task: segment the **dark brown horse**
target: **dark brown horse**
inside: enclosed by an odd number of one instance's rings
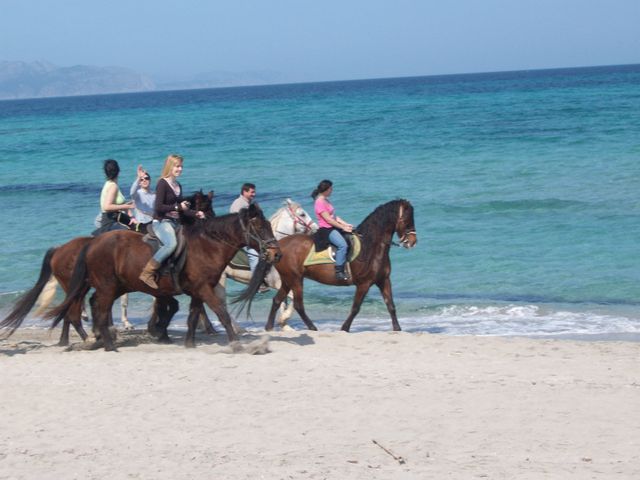
[[[49,249],[44,256],[39,277],[35,285],[18,299],[14,307],[7,317],[0,323],[0,327],[3,331],[0,338],[7,338],[20,326],[45,289],[52,276],[55,278],[65,292],[68,292],[73,270],[79,254],[82,249],[95,239],[95,237],[78,237],[60,246]],[[72,305],[63,320],[63,326],[59,342],[59,346],[65,346],[69,344],[69,328],[71,324],[84,341],[88,336],[82,325],[81,314],[83,305],[81,303]],[[212,206],[213,192],[205,193],[198,191],[186,199],[198,210],[203,211],[207,218],[211,218],[215,215]],[[139,233],[146,233],[146,228],[135,230]],[[53,297],[55,286],[54,282],[50,297]]]
[[[396,314],[390,278],[391,267],[389,253],[394,233],[398,235],[401,245],[407,248],[413,247],[417,242],[412,204],[405,200],[395,200],[379,206],[355,229],[355,233],[361,237],[362,249],[360,255],[350,264],[352,277],[350,282],[336,281],[334,264],[304,266],[304,262],[314,242],[309,235],[293,235],[280,240],[282,257],[276,267],[281,277],[282,285],[273,299],[272,306],[266,326],[266,330],[273,330],[276,311],[291,289],[294,296],[294,307],[309,329],[317,329],[304,310],[303,297],[303,278],[306,277],[324,284],[345,286],[354,284],[356,290],[350,314],[341,327],[343,331],[348,331],[370,287],[375,284],[380,290],[391,317],[393,330],[401,330]]]
[[[259,207],[252,206],[240,212],[206,220],[183,227],[187,248],[186,263],[178,278],[179,287],[174,284],[170,276],[162,276],[158,282],[159,289],[150,288],[138,278],[144,266],[151,256],[151,248],[143,242],[141,236],[129,231],[113,231],[97,237],[80,251],[70,284],[70,290],[64,302],[50,313],[55,325],[82,300],[92,286],[95,290],[90,300],[94,331],[102,340],[106,350],[114,350],[113,340],[109,331],[110,312],[115,299],[127,292],[140,291],[156,297],[161,318],[157,327],[162,333],[161,338],[168,340],[167,327],[174,312],[168,301],[176,294],[185,293],[193,299],[185,343],[189,348],[195,346],[195,328],[204,302],[216,313],[227,334],[230,342],[238,338],[232,327],[231,319],[224,305],[215,294],[214,290],[225,267],[240,248],[247,245],[259,251],[263,259],[262,267],[257,270],[246,292],[251,299],[257,291],[263,278],[267,262],[272,263],[279,259],[280,251],[269,224]]]

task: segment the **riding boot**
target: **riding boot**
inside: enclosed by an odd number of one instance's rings
[[[345,266],[343,265],[336,265],[335,268],[335,274],[336,280],[341,281],[349,281],[349,277],[346,275],[345,270]]]
[[[152,288],[156,289],[159,287],[154,279],[161,264],[154,259],[152,257],[147,263],[139,277],[139,279]]]

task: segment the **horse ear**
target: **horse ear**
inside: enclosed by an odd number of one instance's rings
[[[212,189],[210,192],[209,190],[207,197],[208,195],[209,200],[212,200],[214,196],[214,192]]]
[[[248,208],[248,213],[250,218],[254,218],[258,216],[260,211],[261,211],[259,207],[255,204],[250,204]]]

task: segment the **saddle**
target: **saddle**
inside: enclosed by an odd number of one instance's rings
[[[232,259],[229,264],[232,268],[240,270],[250,271],[250,267],[249,262],[248,255],[243,249],[239,249]]]
[[[335,263],[335,254],[336,248],[332,245],[325,249],[318,251],[316,251],[315,241],[305,259],[303,266],[306,266]],[[359,255],[361,251],[361,242],[358,235],[348,234],[344,236],[349,245],[349,248],[347,256],[347,260],[349,263],[355,260]]]
[[[179,226],[176,230],[177,245],[174,251],[162,264],[158,272],[158,276],[171,275],[174,284],[178,292],[182,292],[178,279],[180,273],[184,267],[187,255],[186,242],[184,235],[182,226]],[[147,232],[141,239],[150,246],[152,251],[153,256],[163,244],[156,235],[152,223],[146,224]]]

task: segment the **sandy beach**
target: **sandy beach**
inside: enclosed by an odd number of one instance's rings
[[[425,334],[305,332],[245,335],[240,351],[232,352],[224,336],[198,336],[199,348],[187,350],[181,345],[182,333],[174,330],[175,345],[152,344],[142,332],[120,333],[118,353],[77,349],[69,351],[54,345],[60,331],[21,330],[0,345],[0,378],[2,382],[0,446],[0,479],[167,479],[200,478],[223,479],[582,479],[640,479],[640,342],[592,342],[482,337],[449,337]]]

